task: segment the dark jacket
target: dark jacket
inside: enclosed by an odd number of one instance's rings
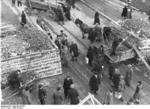
[[[72,44],[70,47],[70,51],[73,52],[74,57],[78,57],[79,54],[77,44]]]
[[[98,80],[98,76],[97,79],[94,75],[90,78],[89,85],[91,90],[98,90],[98,84],[99,86]]]
[[[44,99],[46,96],[46,90],[42,88],[40,88],[39,91],[38,95],[39,99]]]
[[[127,17],[128,10],[126,6],[123,8],[122,15],[120,16],[124,17]]]
[[[88,49],[87,56],[88,58],[92,60],[93,58],[93,51],[91,47]]]
[[[21,23],[26,24],[26,15],[23,13],[22,12],[21,19]]]
[[[96,24],[96,23],[100,24],[99,14],[100,13],[96,12],[94,18],[94,24]]]
[[[73,83],[72,79],[67,80],[66,78],[64,81],[63,88],[66,89],[70,89],[70,85],[73,84]]]
[[[70,100],[70,104],[78,104],[79,102],[79,95],[77,90],[73,88],[71,88],[68,93]]]

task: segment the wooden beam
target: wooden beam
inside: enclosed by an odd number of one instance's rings
[[[133,45],[133,47],[136,52],[140,58],[146,66],[149,71],[150,71],[150,67],[144,58],[141,54],[139,50],[134,46],[136,45]]]

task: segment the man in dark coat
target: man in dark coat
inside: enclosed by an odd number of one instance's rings
[[[65,15],[68,20],[71,20],[71,16],[70,9],[69,7],[66,7]]]
[[[124,18],[126,18],[128,13],[128,10],[126,5],[123,9],[121,16]]]
[[[105,42],[110,43],[108,41],[112,40],[110,39],[111,31],[111,27],[104,27],[103,30],[103,35],[105,43],[107,43]]]
[[[100,13],[96,12],[94,18],[94,26],[96,24],[100,24],[99,14]]]
[[[121,75],[119,69],[115,69],[115,73],[114,74],[112,82],[113,81],[115,91],[118,91],[119,87],[120,77]]]
[[[104,55],[104,46],[102,44],[98,49],[98,54],[103,57]]]
[[[70,47],[70,51],[72,55],[72,61],[77,61],[77,57],[79,56],[79,53],[77,44],[76,44],[72,42],[71,46]]]
[[[98,76],[99,75],[95,74],[90,78],[89,84],[89,88],[90,86],[91,93],[96,94],[97,94],[98,89],[99,89]]]
[[[22,11],[21,18],[21,24],[24,28],[24,26],[27,22],[26,21],[26,16],[24,12],[25,11]]]
[[[68,97],[68,92],[70,88],[71,84],[73,84],[73,80],[69,77],[71,76],[67,76],[64,80],[63,89],[64,87],[64,93],[66,100]]]
[[[73,85],[72,83],[71,88],[68,93],[69,98],[70,100],[70,104],[74,105],[79,103],[79,95],[78,91],[74,88],[74,83]]]
[[[39,85],[38,97],[40,101],[41,104],[45,104],[46,91],[43,87],[43,85]]]
[[[116,50],[119,44],[122,40],[122,39],[115,38],[112,44],[112,51],[110,55],[111,56],[115,56],[116,54]]]
[[[91,31],[92,32],[89,32],[88,38],[91,42],[92,43],[95,41],[97,33],[96,32],[94,27]]]
[[[90,46],[87,53],[87,57],[89,61],[88,63],[90,67],[91,66],[92,68],[93,55],[93,51],[91,46]]]

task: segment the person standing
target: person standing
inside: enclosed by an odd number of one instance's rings
[[[41,104],[45,104],[46,92],[46,90],[42,87],[44,86],[40,84],[39,87],[38,93],[38,97],[40,101]]]
[[[94,18],[94,25],[97,24],[101,25],[100,24],[99,13],[97,12],[96,11]]]
[[[141,97],[142,96],[141,93],[143,88],[142,81],[138,81],[138,84],[137,84],[135,92],[133,96],[134,101],[138,104],[140,103]]]
[[[131,65],[129,65],[130,70],[127,71],[125,76],[125,80],[126,86],[130,87],[131,86],[131,82],[133,73],[133,71],[131,67]]]
[[[87,53],[87,57],[89,61],[88,63],[90,67],[91,66],[92,68],[93,55],[93,51],[91,46],[90,46]]]
[[[120,73],[119,69],[116,68],[113,76],[113,81],[112,79],[115,91],[118,91],[119,87],[120,77]]]
[[[70,104],[74,105],[79,103],[80,99],[79,101],[79,94],[77,90],[75,88],[74,84],[71,84],[71,88],[68,93],[68,95],[70,100]]]
[[[72,61],[77,61],[77,56],[78,58],[79,54],[77,43],[76,45],[73,41],[70,47],[70,51],[72,55]]]
[[[68,99],[68,92],[70,88],[71,84],[73,84],[73,80],[69,77],[71,76],[67,76],[64,80],[64,81],[63,85],[65,98]]]
[[[55,91],[53,95],[54,104],[62,104],[63,100],[62,92],[61,87],[57,87],[56,89],[56,93]]]
[[[59,4],[58,7],[58,15],[59,23],[64,24],[64,19],[63,10]]]
[[[91,93],[96,94],[97,94],[97,92],[99,88],[98,75],[96,73],[90,78],[89,83],[89,85]]]
[[[119,44],[122,40],[123,39],[118,39],[116,36],[112,44],[112,51],[110,55],[111,56],[115,56],[116,54],[116,50]]]
[[[128,10],[126,5],[123,9],[121,16],[124,18],[126,18],[128,13]]]
[[[22,0],[17,0],[18,7],[22,6]]]
[[[70,7],[67,6],[65,11],[65,15],[68,20],[72,20],[71,19]]]
[[[113,104],[113,94],[112,90],[108,90],[105,95],[104,104],[110,105]]]
[[[21,18],[21,24],[24,28],[24,25],[28,22],[26,20],[26,16],[24,12],[25,11],[22,11]]]
[[[127,17],[128,19],[132,19],[132,8],[129,4],[127,11]]]

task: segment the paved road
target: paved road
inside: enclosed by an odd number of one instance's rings
[[[2,16],[1,19],[2,17],[1,21],[2,23],[11,24],[15,26],[17,26],[19,23],[19,14],[18,16],[17,11],[14,10],[12,6],[9,6],[12,4],[8,4],[7,1],[3,0],[1,2],[1,7],[2,5],[1,9],[2,9],[1,13],[2,11],[1,16]]]
[[[94,2],[90,2],[90,0],[85,0],[91,3],[92,5],[90,6],[95,6],[92,8],[96,8],[95,7],[100,9],[102,8],[103,10],[107,10],[104,14],[108,15],[110,17],[115,20],[116,19],[120,19],[120,18],[119,14],[118,17],[116,12],[115,14],[115,10],[116,10],[114,6],[106,3],[105,0],[104,1],[100,0],[95,0],[95,4]],[[135,87],[137,80],[143,80],[146,87],[145,87],[146,89],[144,90],[147,96],[149,96],[150,94],[147,93],[148,90],[150,90],[150,81],[149,81],[147,77],[146,79],[143,75],[143,72],[141,71],[137,72],[139,71],[135,71],[134,85],[133,86]],[[83,8],[82,4],[83,5],[82,3],[78,2],[77,6],[82,9],[83,12],[86,13],[87,16],[92,17],[90,16],[94,13],[90,13],[90,11],[88,11],[88,7],[83,6],[85,7]],[[124,64],[121,69],[121,66],[120,68],[122,72],[122,73],[126,70],[128,69],[128,66],[127,68]],[[150,97],[145,97],[147,100],[144,102],[147,103],[145,102],[149,103],[150,99],[149,101]],[[113,13],[112,11],[113,9]],[[109,5],[111,6],[108,6]]]

